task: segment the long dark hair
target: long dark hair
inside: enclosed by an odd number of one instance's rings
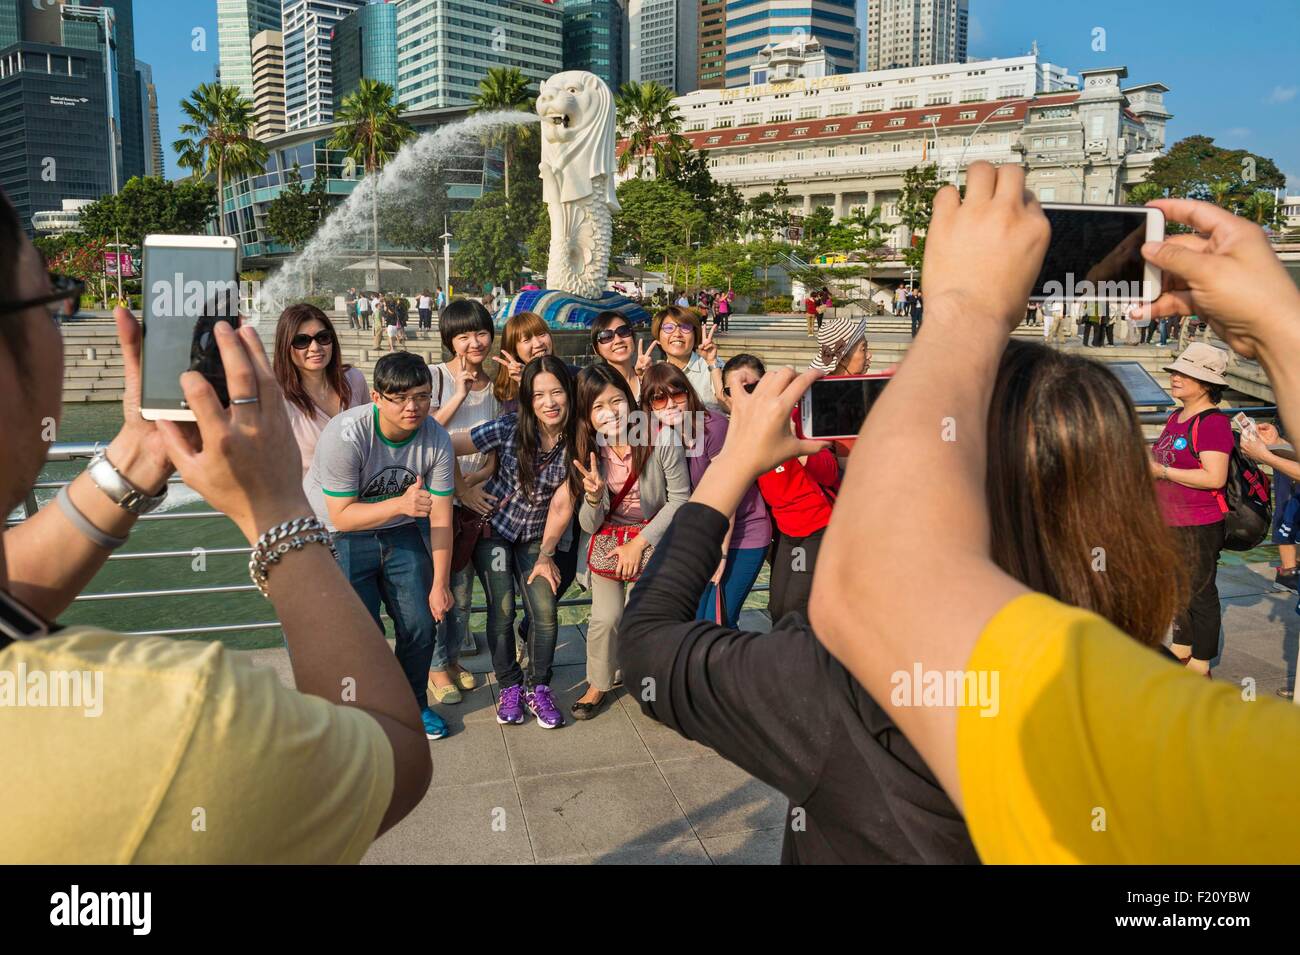
[[[317,406],[303,387],[301,371],[292,359],[292,340],[302,325],[312,319],[321,322],[332,338],[331,357],[324,370],[324,376],[328,387],[338,396],[340,408],[347,409],[351,396],[344,374],[352,367],[342,363],[339,340],[331,320],[321,309],[308,303],[297,303],[287,307],[278,319],[276,332],[273,367],[276,378],[286,398],[311,420],[319,412],[328,415],[326,410]]]
[[[988,420],[988,460],[986,494],[991,521],[992,557],[999,567],[1033,590],[1096,613],[1147,646],[1159,645],[1177,611],[1184,607],[1190,585],[1172,531],[1163,523],[1149,472],[1149,458],[1136,413],[1119,381],[1101,363],[1065,354],[1041,344],[1011,340],[997,373]]]
[[[553,452],[564,456],[566,478],[571,498],[576,502],[581,492],[581,482],[566,457],[574,447],[575,414],[574,384],[565,363],[552,355],[536,357],[526,365],[522,373],[519,392],[517,432],[518,454],[518,479],[520,491],[532,503],[536,504],[537,462],[540,450],[542,428],[533,407],[533,386],[538,375],[545,373],[554,375],[565,390],[567,401],[566,415],[559,444]]]
[[[586,468],[593,452],[600,459],[602,444],[598,434],[591,422],[591,415],[594,404],[607,387],[614,387],[622,392],[626,399],[630,414],[639,410],[637,402],[627,381],[616,367],[602,361],[586,367],[578,374],[576,408],[573,416],[576,423],[576,458]],[[633,443],[633,469],[638,476],[642,473],[653,447],[652,428],[638,429],[646,436],[646,440]]]

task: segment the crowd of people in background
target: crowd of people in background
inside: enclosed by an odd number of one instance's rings
[[[126,424],[108,454],[140,494],[157,493],[174,469],[214,507],[229,514],[263,560],[259,581],[280,615],[299,693],[250,677],[203,645],[141,640],[51,624],[135,521],[82,476],[62,504],[5,533],[4,598],[36,621],[43,639],[0,642],[34,666],[53,652],[117,674],[173,673],[193,689],[106,714],[91,739],[33,715],[0,725],[9,752],[30,751],[23,788],[9,790],[10,819],[43,831],[38,843],[11,824],[1,841],[21,858],[42,858],[49,844],[88,847],[109,860],[130,840],[135,859],[352,861],[421,800],[430,778],[430,741],[450,735],[445,713],[480,684],[459,662],[475,580],[485,596],[498,723],[554,729],[600,717],[619,684],[658,688],[636,696],[643,711],[785,793],[804,821],[785,830],[785,861],[1293,861],[1300,834],[1292,751],[1300,742],[1300,712],[1205,678],[1221,641],[1215,566],[1224,541],[1229,464],[1236,450],[1300,480],[1300,468],[1275,452],[1280,426],[1242,442],[1217,408],[1226,386],[1226,351],[1194,341],[1167,367],[1177,407],[1151,450],[1123,388],[1098,362],[1010,337],[1047,243],[1048,226],[1018,167],[973,164],[962,196],[950,185],[937,192],[925,257],[926,324],[919,290],[902,299],[916,339],[853,443],[831,445],[796,436],[797,402],[818,377],[870,371],[865,319],[807,313],[820,354],[802,374],[745,352],[723,358],[700,299],[657,308],[645,338],[616,310],[597,315],[579,368],[563,360],[539,315],[516,313],[498,330],[486,302],[427,292],[415,297],[420,329],[436,326],[447,360],[431,364],[403,349],[406,298],[349,291],[349,327],[394,330],[369,383],[345,361],[330,317],[306,303],[284,310],[270,361],[252,330],[216,325],[232,401],[225,409],[200,375],[181,379],[197,428],[139,419],[139,327],[124,309],[116,316],[127,364]],[[1136,320],[1202,315],[1231,349],[1259,360],[1287,417],[1300,416],[1300,297],[1257,227],[1204,202],[1158,200],[1164,214],[1215,241],[1152,243],[1142,253],[1165,271],[1165,291]],[[32,413],[58,415],[57,334],[44,303],[62,301],[5,202],[0,296],[24,317]],[[112,759],[115,731],[139,753],[187,753],[149,817],[80,819],[69,777],[50,768]],[[213,758],[237,784],[202,799],[280,807],[202,847],[165,834],[211,781],[200,760]],[[1000,674],[998,720],[970,705],[900,704],[894,677],[914,670]],[[561,600],[574,582],[590,593],[585,690],[564,713],[551,686]],[[3,417],[11,507],[39,472],[37,429]],[[1295,581],[1296,505],[1279,500],[1273,539],[1288,547],[1278,579]],[[740,629],[740,613],[768,563],[770,630]],[[9,330],[0,337],[0,389],[26,380]],[[1101,835],[1088,823],[1099,804],[1119,823]],[[1108,313],[1096,309],[1085,324],[1109,342]],[[934,546],[942,549],[941,599],[935,599]],[[395,647],[384,644],[381,608],[393,622]]]

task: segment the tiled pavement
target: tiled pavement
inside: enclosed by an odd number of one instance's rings
[[[591,722],[570,722],[561,730],[541,731],[531,718],[521,726],[500,726],[493,717],[497,690],[485,652],[461,661],[480,676],[480,688],[465,695],[462,704],[437,708],[452,728],[449,738],[431,743],[435,773],[428,795],[414,813],[376,843],[363,861],[374,863],[576,863],[769,864],[778,862],[786,799],[712,752],[645,718],[624,690]],[[1272,584],[1272,569],[1261,564],[1220,566],[1218,581],[1224,609],[1225,644],[1214,678],[1239,683],[1249,676],[1261,698],[1293,682],[1300,626],[1295,595]],[[563,626],[555,659],[554,688],[563,713],[584,689],[585,636],[583,625]],[[289,682],[288,660],[283,650],[248,651],[256,664],[272,666]],[[769,628],[765,613],[746,610],[741,625],[758,630]]]

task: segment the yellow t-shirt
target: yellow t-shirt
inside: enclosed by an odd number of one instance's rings
[[[973,651],[967,670],[999,673],[1000,705],[996,716],[982,717],[977,706],[958,710],[958,765],[967,823],[980,858],[987,863],[1295,863],[1300,860],[1300,709],[1273,699],[1244,700],[1241,685],[1207,681],[1140,645],[1098,616],[1034,593],[1012,600],[990,621]]]
[[[70,628],[45,639],[14,643],[0,653],[0,863],[353,863],[360,859],[374,838],[393,791],[393,754],[383,730],[367,713],[282,688],[274,672],[234,658],[219,644],[128,637],[92,628]]]

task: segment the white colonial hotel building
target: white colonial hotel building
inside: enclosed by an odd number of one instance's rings
[[[1165,86],[1157,82],[1123,88],[1127,70],[1121,66],[1084,70],[1075,78],[1064,68],[1042,61],[1037,53],[1018,57],[851,74],[827,75],[825,57],[816,38],[769,46],[751,69],[750,86],[698,91],[676,98],[686,136],[695,148],[706,151],[716,181],[733,184],[746,197],[771,190],[775,181],[784,180],[794,201],[791,211],[807,213],[819,206],[830,207],[838,219],[859,207],[880,207],[893,247],[903,247],[911,238],[897,219],[904,172],[922,163],[936,163],[942,180],[954,181],[973,160],[1025,165],[1028,185],[1042,201],[1120,203],[1165,147]]]

